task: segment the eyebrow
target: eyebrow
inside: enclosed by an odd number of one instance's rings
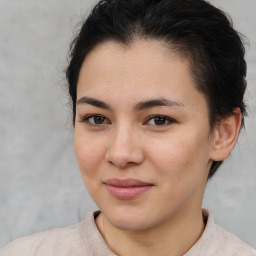
[[[109,105],[106,103],[100,100],[94,98],[86,97],[82,97],[78,100],[77,101],[77,105],[84,104],[89,104],[99,108],[107,109],[111,109]]]
[[[139,111],[152,108],[158,106],[180,107],[185,107],[183,106],[185,105],[180,102],[175,100],[171,100],[164,98],[158,98],[156,99],[152,99],[145,101],[137,103],[134,107],[134,110]],[[92,105],[96,107],[104,109],[111,110],[111,108],[109,104],[105,103],[105,102],[94,98],[86,97],[82,97],[78,100],[77,101],[77,105],[83,104],[87,104]]]
[[[162,106],[177,107],[185,107],[183,106],[185,105],[180,102],[175,100],[171,100],[164,98],[159,98],[157,99],[153,99],[142,102],[139,102],[139,103],[135,105],[135,110],[140,111],[151,108],[158,106]]]

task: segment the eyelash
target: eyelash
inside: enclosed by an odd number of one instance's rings
[[[169,123],[166,124],[160,125],[149,125],[151,126],[160,127],[164,127],[169,125],[173,123],[178,123],[175,120],[167,116],[163,115],[153,115],[148,117],[145,123],[146,123],[154,119],[154,118],[158,118],[166,120],[164,121]],[[96,124],[94,123],[89,122],[89,119],[97,117],[105,119],[104,120],[104,121],[108,119],[103,116],[98,114],[91,114],[93,115],[88,115],[83,117],[78,121],[85,123],[86,123],[91,126],[98,127],[102,125],[109,124],[109,123]]]
[[[153,125],[151,126],[156,126],[163,127],[167,126],[173,123],[175,123],[177,122],[173,119],[167,116],[163,115],[153,115],[149,117],[146,122],[150,122],[148,121],[153,120],[156,118],[157,118],[163,119],[169,123],[162,125]]]
[[[86,123],[91,126],[99,127],[101,125],[105,125],[103,124],[94,124],[90,122],[89,121],[90,118],[96,118],[94,117],[104,118],[102,119],[106,120],[108,119],[103,116],[98,114],[91,114],[93,115],[88,115],[81,118],[80,121],[81,122]]]

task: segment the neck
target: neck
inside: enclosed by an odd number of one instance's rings
[[[178,256],[185,254],[196,242],[200,237],[205,227],[202,214],[201,208],[198,209],[191,212],[191,209],[189,215],[186,210],[177,212],[172,218],[152,228],[138,231],[121,230],[113,226],[102,213],[96,218],[96,223],[104,239],[109,247],[115,254],[125,256],[147,255]]]

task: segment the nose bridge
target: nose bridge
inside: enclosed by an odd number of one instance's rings
[[[110,150],[111,150],[113,154],[119,155],[119,157],[127,157],[135,150],[136,146],[134,142],[134,138],[136,135],[136,133],[131,126],[126,124],[121,124],[123,125],[118,125],[114,131],[112,132],[114,133],[111,139],[110,146]]]
[[[120,123],[116,128],[113,135],[113,142],[118,145],[123,143],[132,142],[133,140],[133,136],[135,136],[135,132],[132,132],[133,128],[131,125],[123,123],[123,124]]]
[[[111,136],[108,149],[106,155],[106,160],[119,167],[124,167],[128,164],[139,164],[144,160],[143,151],[140,143],[138,131],[132,126],[126,123],[121,123],[115,127],[112,132],[112,136]]]

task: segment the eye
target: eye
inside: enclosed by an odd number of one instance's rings
[[[171,118],[166,116],[160,115],[153,115],[155,116],[151,116],[148,120],[147,122],[149,125],[158,126],[165,126],[172,123],[176,123],[174,122],[176,121]]]
[[[89,124],[90,125],[98,126],[100,125],[107,124],[109,123],[108,119],[101,115],[89,115],[87,116],[86,116],[80,119],[80,122],[85,122]]]

